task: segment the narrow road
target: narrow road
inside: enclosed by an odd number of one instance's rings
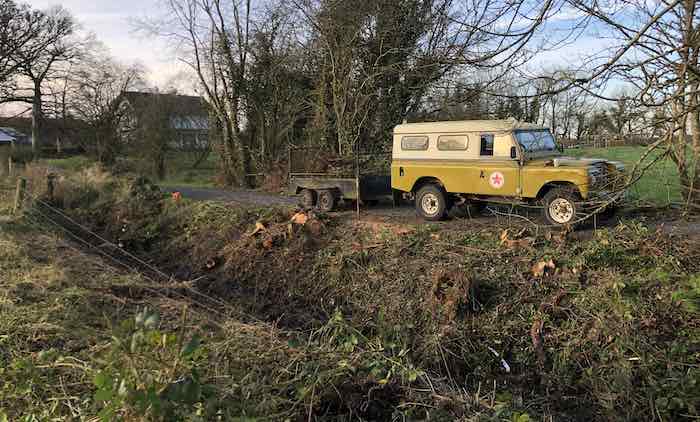
[[[199,201],[206,201],[204,200],[227,202],[251,206],[292,206],[299,205],[300,201],[297,197],[251,190],[227,190],[207,188],[201,188],[178,186],[169,186],[162,188],[168,192],[180,192],[183,198]],[[407,203],[395,208],[390,200],[382,200],[377,205],[361,207],[361,211],[363,215],[397,218],[411,222],[420,223],[424,222],[417,217],[413,204]],[[355,209],[353,204],[340,202],[335,214],[355,214]],[[475,220],[492,221],[488,216],[479,216]]]
[[[162,188],[166,191],[171,192],[180,192],[183,198],[199,201],[207,200],[227,202],[232,202],[262,206],[289,205],[293,206],[299,203],[297,198],[264,192],[248,190],[226,190],[206,188],[199,188],[179,186],[171,186]]]
[[[265,192],[250,190],[227,190],[207,188],[200,188],[180,186],[168,186],[162,188],[168,192],[180,192],[183,198],[199,201],[203,201],[208,200],[213,201],[230,202],[238,204],[253,206],[292,206],[299,205],[299,199],[295,197]],[[370,207],[363,207],[362,212],[367,214],[391,217],[404,217],[415,218],[415,210],[411,204],[407,204],[400,207],[394,207],[389,199],[387,201],[381,201],[378,205]],[[341,213],[353,213],[355,209],[349,204],[341,204],[336,212]]]
[[[175,186],[163,187],[166,192],[180,192],[183,198],[199,201],[212,200],[251,206],[295,206],[299,204],[299,198],[266,192],[247,190],[229,190]],[[502,227],[514,225],[527,226],[527,222],[536,222],[544,224],[538,211],[521,210],[522,215],[507,215],[514,210],[505,207],[502,213],[495,213],[491,215],[478,215],[468,219],[464,215],[451,218],[447,221],[427,224],[449,224],[458,226],[462,228],[469,227]],[[412,204],[405,204],[395,208],[390,201],[382,201],[378,205],[370,207],[363,207],[361,211],[364,218],[371,220],[391,221],[404,224],[421,225],[426,223],[418,217]],[[666,233],[681,236],[700,237],[700,221],[693,219],[686,221],[679,220],[677,215],[669,215],[666,211],[645,216],[645,222],[654,229],[659,228]],[[613,227],[623,218],[637,218],[645,214],[639,210],[628,209],[615,218],[600,223],[598,227]],[[335,215],[354,215],[356,209],[350,204],[341,204]],[[593,227],[589,224],[584,228],[579,228],[577,237],[592,235]],[[493,208],[498,211],[498,206]],[[523,217],[529,217],[526,221]]]

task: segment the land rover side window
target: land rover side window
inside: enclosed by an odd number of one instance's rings
[[[482,134],[480,137],[480,156],[494,156],[494,134]]]
[[[423,151],[427,150],[428,148],[429,139],[428,136],[404,136],[401,141],[401,146],[402,150]]]
[[[438,138],[437,145],[438,150],[445,151],[463,151],[467,149],[468,145],[468,139],[467,135],[443,135]]]

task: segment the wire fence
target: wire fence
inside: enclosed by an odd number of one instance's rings
[[[28,187],[21,205],[23,211],[22,218],[40,227],[55,231],[68,241],[64,244],[75,252],[85,257],[96,257],[91,261],[112,274],[131,274],[149,282],[149,284],[139,284],[138,287],[161,299],[174,301],[184,306],[196,308],[204,311],[203,318],[214,326],[223,329],[226,321],[233,319],[255,323],[266,323],[224,301],[200,291],[195,285],[197,279],[182,281],[160,269],[154,265],[127,251],[77,221],[36,194],[31,194],[31,186]]]

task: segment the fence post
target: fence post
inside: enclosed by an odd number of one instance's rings
[[[56,180],[57,175],[54,173],[49,173],[47,176],[47,193],[49,201],[49,202],[53,202],[54,198],[55,178]]]
[[[15,198],[13,210],[13,214],[17,212],[21,206],[23,202],[26,189],[27,182],[25,178],[18,178],[16,188]]]

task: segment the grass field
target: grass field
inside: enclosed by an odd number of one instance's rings
[[[196,169],[192,167],[194,159],[192,154],[174,152],[170,152],[166,162],[166,178],[158,183],[161,185],[166,186],[210,187],[215,187],[217,174],[218,156],[213,152],[208,155],[207,159],[202,162]]]
[[[681,201],[678,173],[674,163],[667,159],[662,159],[647,170],[644,173],[636,184],[629,189],[629,199],[661,206],[667,205]],[[647,147],[639,146],[626,146],[622,147],[576,149],[566,150],[565,154],[578,157],[601,158],[623,162],[629,171],[638,162],[645,151]],[[641,169],[655,159],[658,154],[651,154],[640,166]]]
[[[216,187],[217,163],[217,154],[211,153],[197,168],[193,168],[194,156],[188,153],[170,152],[166,160],[166,177],[158,183],[164,186]],[[74,156],[69,158],[53,159],[42,159],[40,164],[68,172],[78,172],[94,164],[94,160],[85,156]],[[151,172],[149,163],[135,158],[129,158],[127,167],[132,171],[149,176]]]

